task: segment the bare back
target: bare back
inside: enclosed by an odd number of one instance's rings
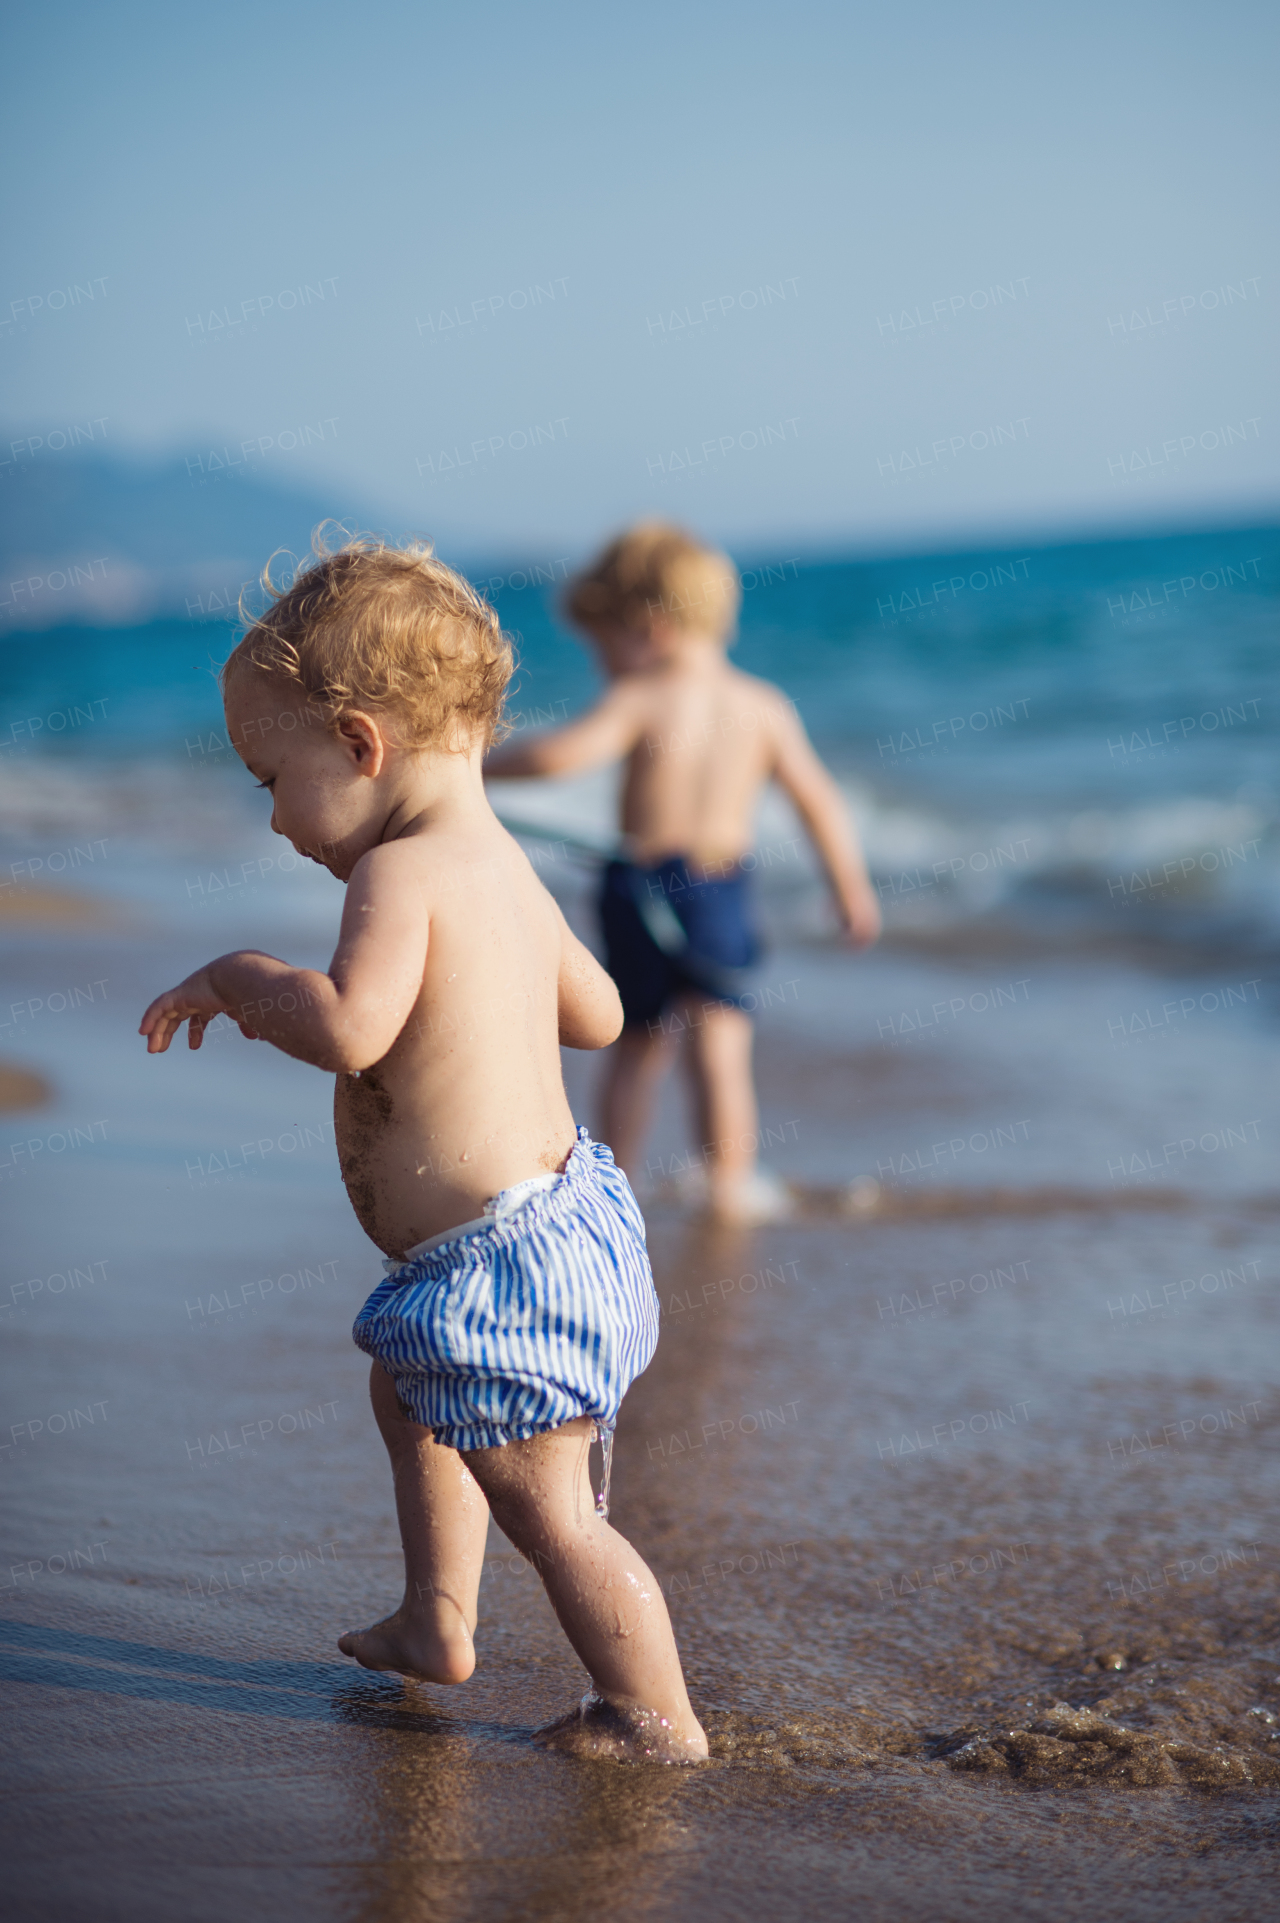
[[[524,1179],[561,1168],[576,1135],[563,1085],[559,1046],[566,945],[578,946],[517,843],[491,817],[408,836],[377,853],[396,862],[395,886],[418,893],[426,912],[427,934],[421,990],[390,1051],[364,1072],[339,1074],[335,1094],[335,1129],[343,1177],[356,1214],[372,1239],[393,1257],[440,1231],[481,1214],[487,1198]]]
[[[699,864],[739,859],[752,845],[755,812],[761,790],[777,764],[779,725],[790,710],[776,687],[736,670],[717,648],[705,647],[690,660],[672,662],[628,680],[624,697],[637,705],[640,733],[625,762],[621,824],[636,859],[652,866],[671,855],[682,854]]]

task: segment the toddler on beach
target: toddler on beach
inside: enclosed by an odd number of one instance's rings
[[[481,761],[498,731],[513,657],[495,615],[465,581],[422,548],[358,541],[319,556],[250,628],[223,670],[228,739],[272,800],[272,829],[347,885],[340,937],[327,973],[244,950],[214,960],[152,1003],[140,1024],[151,1054],[165,1051],[185,1020],[192,1049],[216,1015],[335,1077],[335,1130],[344,1181],[360,1223],[386,1254],[386,1275],[356,1318],[355,1341],[372,1356],[372,1407],[390,1457],[406,1567],[405,1598],[394,1615],[338,1643],[362,1665],[443,1684],[464,1682],[474,1670],[478,1591],[490,1514],[535,1568],[592,1685],[581,1706],[540,1738],[579,1753],[693,1762],[708,1752],[689,1702],[666,1606],[654,1575],[597,1509],[587,1471],[593,1431],[609,1447],[622,1395],[656,1348],[659,1315],[639,1208],[611,1153],[574,1125],[564,1090],[558,1046],[599,1049],[617,1037],[623,1017],[614,983],[572,934],[524,854],[494,816],[483,789]]]
[[[784,1207],[779,1190],[755,1171],[758,1116],[752,1076],[749,972],[761,952],[751,913],[748,856],[760,791],[773,779],[792,800],[824,865],[845,930],[856,947],[874,942],[881,928],[878,904],[839,788],[814,752],[792,707],[777,687],[732,668],[726,654],[740,603],[740,580],[731,562],[673,526],[643,522],[614,541],[570,586],[566,610],[594,641],[611,684],[594,707],[565,726],[489,754],[486,778],[566,775],[618,760],[626,764],[620,806],[625,855],[606,866],[599,902],[607,965],[620,991],[625,1023],[606,1070],[601,1131],[628,1176],[638,1173],[658,1089],[682,1037],[690,1057],[710,1214],[723,1221],[761,1220]]]

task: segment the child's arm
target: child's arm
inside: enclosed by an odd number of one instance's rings
[[[524,741],[509,740],[489,753],[484,764],[484,777],[502,779],[570,774],[621,759],[631,751],[643,731],[643,711],[638,690],[633,682],[619,682],[609,687],[596,705],[563,727],[539,733]]]
[[[220,957],[153,1002],[144,1015],[139,1031],[147,1037],[149,1054],[166,1051],[184,1020],[189,1021],[189,1047],[199,1048],[207,1022],[225,1011],[250,1038],[264,1038],[291,1056],[331,1072],[355,1072],[372,1066],[388,1052],[413,1008],[422,982],[428,938],[428,912],[404,851],[392,844],[369,851],[357,864],[348,883],[339,941],[327,973],[295,967],[260,952],[240,951]]]
[[[578,1049],[597,1049],[607,1046],[616,1039],[623,1026],[623,1012],[618,991],[612,979],[562,920],[562,949],[558,982],[559,1038],[562,1045]]]
[[[841,917],[855,946],[867,946],[876,940],[881,930],[881,913],[840,788],[816,754],[794,710],[779,701],[774,726],[775,758],[770,772],[794,804],[826,870]]]

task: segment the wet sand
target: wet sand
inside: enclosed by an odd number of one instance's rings
[[[111,918],[103,906],[92,898],[63,891],[31,886],[15,889],[10,882],[10,892],[0,893],[0,925],[26,927],[53,927],[100,924]]]
[[[19,889],[11,884],[0,890],[0,929],[42,930],[77,926],[92,927],[112,919],[104,906],[91,898],[66,891],[28,886]],[[24,1113],[44,1105],[52,1099],[52,1087],[42,1076],[23,1065],[0,1058],[0,1114],[8,1112]]]
[[[49,1100],[52,1092],[47,1082],[38,1074],[12,1064],[0,1062],[0,1112],[15,1112],[24,1113],[41,1106]]]
[[[204,935],[146,949],[124,932],[30,937],[8,955],[12,982],[109,980],[111,997],[29,1030],[23,1053],[60,1092],[5,1131],[3,1186],[14,1237],[0,1307],[9,1329],[3,1459],[7,1546],[0,1575],[8,1877],[18,1917],[445,1919],[854,1914],[884,1918],[1257,1916],[1273,1883],[1280,1730],[1275,1513],[1280,1456],[1274,1196],[1262,1150],[1118,1185],[1104,1174],[1115,1140],[1163,1135],[1211,1096],[1150,1059],[1123,1115],[1121,1081],[1042,1076],[1033,1039],[920,1053],[823,1041],[817,992],[761,1023],[771,1160],[801,1191],[797,1220],[750,1232],[711,1232],[653,1201],[650,1238],[664,1315],[658,1358],[627,1398],[616,1453],[613,1514],[661,1579],[714,1758],[689,1772],[545,1756],[529,1740],[586,1685],[535,1580],[494,1531],[482,1593],[477,1677],[453,1692],[361,1672],[335,1652],[335,1637],[392,1607],[401,1581],[389,1481],[349,1323],[380,1271],[338,1185],[324,1079],[234,1037],[149,1063],[131,1034],[143,1001]],[[1028,1122],[1015,1144],[930,1174],[900,1173],[903,1155],[998,1116]],[[889,1160],[874,1207],[842,1217],[840,1191]],[[1079,984],[1044,988],[1049,1020],[1077,1021]],[[865,1009],[903,966],[890,955],[860,978]],[[666,1170],[683,1140],[670,1106],[655,1149]],[[1224,1041],[1239,1114],[1259,1114]]]

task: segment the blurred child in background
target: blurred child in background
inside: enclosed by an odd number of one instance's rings
[[[761,951],[743,857],[752,849],[755,812],[765,783],[775,780],[795,805],[826,871],[843,925],[856,947],[874,942],[881,927],[877,902],[840,789],[816,755],[792,706],[774,685],[736,670],[727,657],[741,597],[734,564],[674,526],[649,521],[617,537],[569,586],[566,611],[596,647],[610,684],[593,707],[565,726],[491,752],[484,767],[487,778],[571,775],[615,760],[626,763],[621,795],[622,854],[606,866],[599,900],[607,968],[620,988],[624,1031],[608,1055],[600,1130],[629,1176],[638,1175],[658,1090],[683,1038],[694,1094],[709,1213],[721,1221],[761,1221],[785,1212],[784,1191],[757,1169],[758,1113],[752,1075],[748,980]]]

